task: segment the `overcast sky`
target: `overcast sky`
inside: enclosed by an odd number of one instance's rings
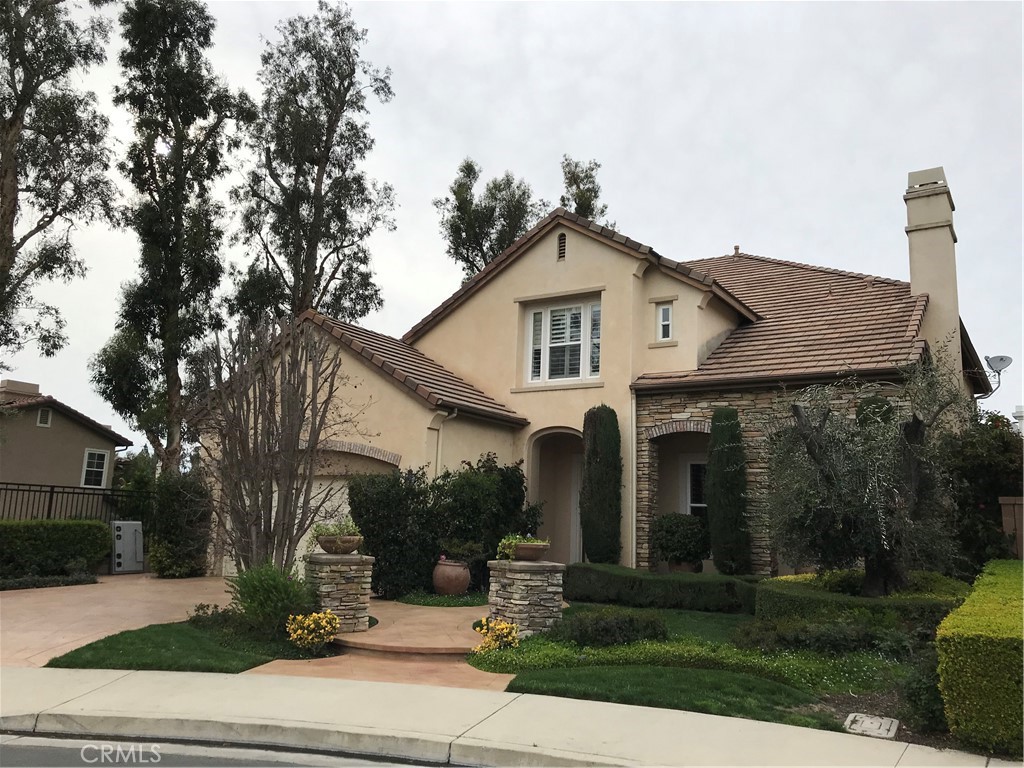
[[[737,243],[744,252],[909,280],[904,194],[908,172],[943,165],[954,197],[961,315],[980,355],[1008,354],[1016,358],[988,405],[1007,414],[1024,401],[1022,335],[1022,5],[1018,3],[551,3],[376,3],[353,3],[353,17],[370,32],[364,58],[393,70],[394,101],[371,105],[370,126],[377,144],[367,164],[370,175],[395,187],[397,232],[375,234],[370,246],[385,305],[362,323],[377,331],[399,336],[459,286],[462,272],[445,254],[432,199],[444,193],[467,154],[483,166],[485,179],[509,170],[529,181],[537,195],[557,202],[562,154],[600,161],[603,196],[620,231],[679,261],[728,254]],[[135,272],[136,242],[132,234],[92,226],[76,231],[75,242],[90,268],[87,279],[38,292],[64,309],[70,344],[53,359],[41,359],[30,349],[14,359],[9,377],[27,381],[144,444],[90,388],[87,363],[114,330],[120,284]],[[258,99],[259,52],[281,18],[314,10],[313,2],[210,2],[218,24],[210,56],[216,72]],[[130,138],[125,116],[109,104],[121,41],[115,34],[106,64],[82,79],[110,113],[119,152]],[[228,258],[241,263],[246,253],[234,248]]]

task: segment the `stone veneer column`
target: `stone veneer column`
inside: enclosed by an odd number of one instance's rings
[[[561,618],[563,597],[563,575],[566,569],[565,564],[543,561],[492,560],[487,563],[490,570],[489,613],[491,618],[510,622],[518,625],[520,637],[525,637],[549,629]]]
[[[308,556],[305,569],[306,581],[312,586],[321,610],[329,610],[340,619],[339,633],[367,631],[369,627],[369,602],[371,591],[371,571],[375,558],[358,554],[338,555],[315,553]]]

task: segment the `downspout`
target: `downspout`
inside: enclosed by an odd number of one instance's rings
[[[629,551],[625,566],[632,568],[636,568],[636,527],[637,523],[636,510],[637,459],[636,430],[636,392],[630,388],[630,432],[629,469],[631,481],[631,492],[628,504],[629,534]]]
[[[431,429],[435,429],[437,433],[435,440],[435,458],[433,464],[433,477],[436,478],[440,471],[440,465],[442,449],[442,430],[444,423],[454,418],[458,415],[458,409],[454,409],[438,422],[436,422],[436,426],[432,424]]]

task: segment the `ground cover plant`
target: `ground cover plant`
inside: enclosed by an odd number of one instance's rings
[[[461,595],[439,595],[422,590],[418,590],[409,593],[397,599],[397,602],[413,605],[436,607],[463,607],[484,606],[488,604],[488,594],[484,592],[471,592]]]

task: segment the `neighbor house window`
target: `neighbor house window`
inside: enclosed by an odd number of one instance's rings
[[[87,449],[84,458],[82,481],[81,485],[84,487],[92,487],[101,488],[105,486],[105,473],[109,451],[104,451]]]
[[[658,341],[664,341],[672,339],[672,303],[661,303],[656,305],[656,337]]]
[[[532,310],[528,313],[529,361],[529,380],[533,382],[568,380],[579,380],[600,376],[601,338],[601,315],[600,302],[581,302],[568,305],[561,305]]]
[[[42,408],[38,410],[37,421],[37,426],[49,428],[51,426],[52,412],[50,408]]]

